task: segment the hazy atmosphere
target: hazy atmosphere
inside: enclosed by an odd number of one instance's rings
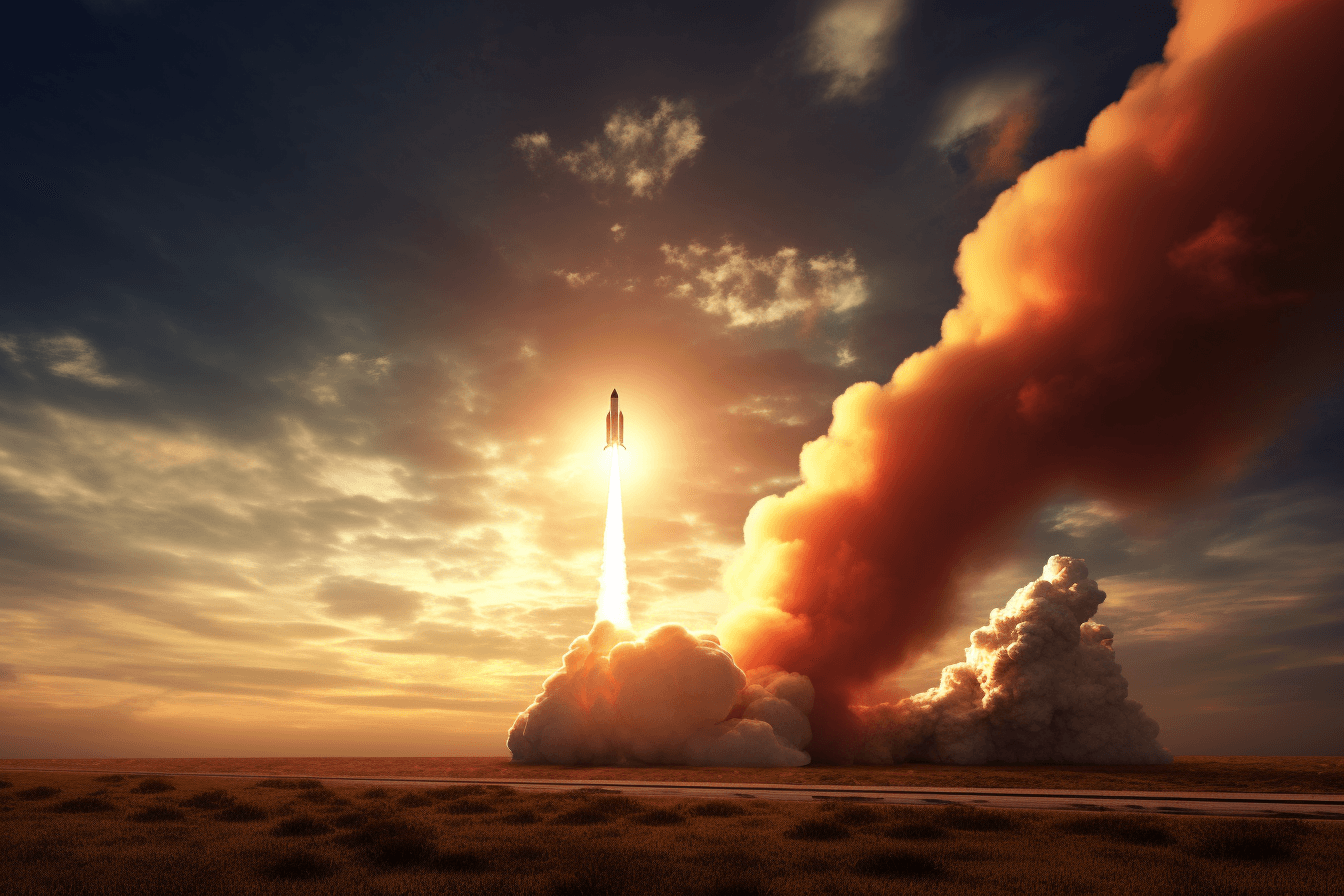
[[[883,0],[643,6],[93,0],[35,5],[0,40],[5,135],[0,155],[0,756],[505,756],[509,727],[595,618],[616,453],[631,627],[717,631],[744,671],[768,664],[811,676],[824,708],[896,701],[938,685],[942,667],[965,660],[968,635],[1025,586],[1069,609],[1124,670],[1102,667],[1147,713],[1116,722],[1143,752],[1185,754],[1336,755],[1344,743],[1344,395],[1332,341],[1340,332],[1338,68],[1314,68],[1342,23],[1331,3],[1299,0],[1245,49],[1218,3],[1182,3],[1183,32],[1170,2],[1005,3]],[[864,747],[869,762],[925,758],[898,733],[957,699],[948,682],[913,715],[864,717],[892,736]],[[1235,296],[1236,314],[1216,318],[1167,270]],[[754,677],[755,696],[810,707],[791,679]],[[604,451],[603,418],[619,388],[626,451]],[[1155,173],[1113,162],[1127,141],[1152,149]]]

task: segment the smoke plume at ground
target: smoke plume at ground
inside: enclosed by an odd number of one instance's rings
[[[810,761],[804,750],[812,736],[807,717],[813,698],[811,684],[802,676],[765,669],[748,677],[711,634],[694,635],[679,625],[663,625],[639,638],[607,621],[598,621],[589,634],[576,639],[563,659],[563,667],[546,680],[541,694],[519,715],[508,735],[508,746],[515,762],[578,765],[802,766]]]
[[[1009,763],[1131,764],[1169,762],[1172,757],[1157,744],[1158,725],[1128,695],[1127,683],[1113,655],[1111,630],[1090,620],[1104,598],[1082,561],[1056,555],[1047,563],[1040,578],[1018,590],[1004,608],[992,611],[989,624],[971,633],[966,662],[944,668],[939,686],[896,703],[857,709],[864,735],[857,759],[870,764],[916,761],[965,764]]]
[[[744,524],[744,547],[724,576],[737,605],[717,629],[743,667],[774,666],[806,674],[816,686],[813,753],[825,759],[852,759],[862,747],[863,727],[849,705],[863,688],[942,634],[955,573],[971,557],[984,558],[1007,529],[1062,488],[1075,488],[1127,506],[1161,503],[1228,480],[1272,437],[1293,407],[1337,372],[1344,180],[1337,173],[1344,137],[1337,92],[1344,79],[1344,4],[1329,0],[1182,0],[1163,63],[1137,71],[1123,98],[1095,118],[1083,147],[1057,154],[1028,170],[962,243],[957,269],[964,297],[944,319],[940,343],[905,360],[887,384],[858,383],[836,400],[830,432],[802,449],[799,487],[757,503]]]

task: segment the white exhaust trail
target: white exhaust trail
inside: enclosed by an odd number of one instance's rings
[[[631,626],[628,608],[628,587],[623,530],[623,514],[618,452],[613,449],[604,542],[604,547],[596,621],[611,621],[619,630],[628,630]]]

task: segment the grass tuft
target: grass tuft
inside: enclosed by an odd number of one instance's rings
[[[339,866],[330,858],[310,849],[299,847],[275,855],[263,868],[262,872],[266,877],[277,880],[313,880],[327,877],[333,874]]]
[[[428,789],[425,793],[433,799],[442,800],[452,800],[470,796],[480,796],[487,793],[487,788],[480,785],[453,785]]]
[[[791,839],[817,841],[833,841],[847,838],[851,835],[848,828],[833,820],[823,818],[819,819],[808,819],[797,824],[784,833]]]
[[[0,779],[0,789],[8,788],[12,786],[12,783],[6,780]]]
[[[882,831],[885,836],[897,839],[928,840],[940,839],[948,835],[946,830],[935,825],[916,822],[906,822],[892,825]]]
[[[115,809],[115,805],[96,796],[84,796],[66,800],[54,806],[54,811],[73,813],[82,813],[103,812]]]
[[[50,798],[62,792],[60,788],[42,785],[33,787],[18,791],[14,795],[20,799],[30,801],[36,801]]]
[[[451,814],[464,815],[483,814],[495,811],[495,807],[489,801],[473,798],[463,798],[446,803],[443,809]]]
[[[949,827],[964,831],[990,832],[1011,830],[1017,826],[1017,821],[1008,813],[996,810],[979,808],[962,804],[953,804],[938,810],[943,822]]]
[[[553,819],[553,823],[572,825],[586,825],[606,823],[612,819],[609,815],[591,806],[580,806],[562,813]]]
[[[648,881],[638,881],[628,868],[617,862],[593,862],[582,867],[553,881],[551,892],[552,896],[614,896],[618,894],[637,893],[648,886]]]
[[[764,896],[769,892],[769,888],[759,876],[751,876],[742,873],[738,873],[718,882],[707,891],[710,896]]]
[[[1166,829],[1145,819],[1129,814],[1108,814],[1088,813],[1077,818],[1069,819],[1058,824],[1057,829],[1072,834],[1100,836],[1135,845],[1163,846],[1171,843],[1173,839]]]
[[[834,817],[841,823],[863,825],[871,824],[883,820],[884,814],[878,809],[869,805],[842,803],[835,806],[833,810]]]
[[[678,812],[666,809],[656,809],[634,816],[633,821],[640,824],[658,826],[676,825],[685,822],[685,817]]]
[[[349,829],[361,827],[368,823],[370,819],[368,815],[361,811],[351,811],[343,814],[333,819],[331,823],[336,827]]]
[[[641,811],[644,807],[640,802],[624,794],[601,794],[589,798],[586,803],[595,810],[612,815],[624,816]]]
[[[185,814],[182,810],[175,807],[158,805],[148,807],[131,815],[131,820],[138,822],[153,822],[176,821],[185,818]]]
[[[515,825],[527,825],[536,823],[540,820],[540,816],[534,811],[530,809],[527,809],[506,815],[501,819],[505,823]]]
[[[229,806],[215,816],[219,821],[234,822],[249,822],[265,820],[270,817],[268,812],[261,807],[246,803],[236,803]]]
[[[379,787],[374,787],[363,792],[362,797],[366,799],[383,799],[390,796],[390,792],[387,788]]]
[[[938,863],[927,857],[919,854],[899,851],[880,851],[864,856],[854,866],[857,872],[868,876],[910,878],[930,878],[940,876],[944,871]]]
[[[432,805],[435,801],[423,792],[413,791],[405,794],[397,800],[397,804],[404,808],[420,808]]]
[[[185,800],[180,804],[184,807],[212,810],[222,809],[232,805],[235,801],[234,797],[226,791],[221,789],[200,792]]]
[[[341,838],[342,843],[361,848],[373,863],[390,866],[404,866],[430,863],[438,856],[437,839],[433,829],[401,819],[378,819]]]
[[[737,817],[747,814],[746,810],[732,800],[726,799],[720,799],[693,803],[688,806],[686,811],[692,816],[705,817]]]
[[[435,870],[446,872],[477,872],[487,870],[488,862],[479,854],[473,851],[439,851],[429,863]]]
[[[1306,828],[1300,821],[1249,819],[1220,820],[1193,843],[1190,852],[1209,859],[1255,862],[1280,862],[1292,859],[1299,841]]]
[[[131,790],[135,793],[146,794],[160,793],[175,790],[175,786],[169,782],[159,778],[150,778],[142,781]]]
[[[319,789],[308,789],[304,790],[299,794],[298,798],[306,802],[322,805],[335,804],[348,805],[348,801],[342,800],[340,796],[335,792],[325,788]]]
[[[328,833],[333,829],[325,822],[307,815],[298,815],[282,820],[272,828],[271,833],[276,836],[314,836]]]

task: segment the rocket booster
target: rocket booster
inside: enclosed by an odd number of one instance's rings
[[[603,449],[618,446],[625,449],[623,440],[624,426],[623,412],[619,411],[619,397],[617,391],[613,389],[610,400],[610,410],[606,418],[606,443]]]

